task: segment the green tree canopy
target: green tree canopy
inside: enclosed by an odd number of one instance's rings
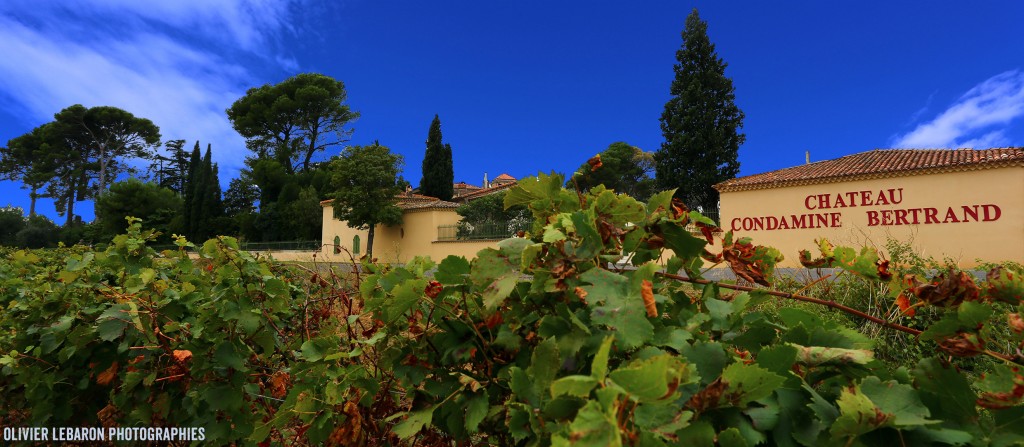
[[[504,205],[504,199],[507,191],[501,191],[478,198],[460,206],[456,211],[463,218],[462,222],[468,223],[474,225],[486,223],[502,223],[513,222],[524,219],[528,221],[532,217],[528,209],[523,205],[518,205],[510,207],[506,209]]]
[[[744,115],[735,104],[734,88],[731,79],[725,76],[726,63],[716,55],[714,44],[707,37],[707,23],[700,19],[695,8],[687,18],[682,36],[683,44],[676,54],[678,63],[674,66],[675,76],[670,89],[672,97],[666,104],[660,120],[665,142],[655,155],[657,188],[662,189],[678,188],[676,195],[690,207],[700,207],[706,211],[718,209],[718,193],[711,185],[735,177],[739,171],[738,150],[746,136],[738,131],[742,126]]]
[[[46,130],[43,126],[39,126],[30,132],[10,140],[7,147],[0,148],[0,179],[22,182],[22,188],[30,189],[30,206],[29,215],[34,217],[37,199],[41,197],[39,191],[51,180],[52,176],[47,170],[49,154],[43,153],[51,147],[45,143],[44,137]]]
[[[98,186],[97,191],[105,191],[109,179],[113,179],[125,167],[122,158],[134,158],[149,159],[153,157],[160,138],[159,128],[148,119],[136,117],[127,111],[115,107],[103,106],[88,108],[77,104],[63,110],[55,115],[55,121],[63,126],[62,130],[77,141],[86,145],[88,149],[88,160],[96,165]]]
[[[22,208],[9,205],[0,209],[0,246],[15,246],[15,236],[26,224],[24,213]]]
[[[585,163],[577,170],[578,174],[567,182],[568,187],[574,180],[579,188],[585,191],[595,186],[603,184],[606,188],[614,190],[618,193],[624,193],[643,201],[647,200],[653,192],[654,186],[654,181],[651,177],[654,171],[654,165],[653,154],[642,150],[625,142],[615,142],[599,154],[602,165],[595,170],[589,163]]]
[[[190,172],[190,161],[189,152],[184,149],[185,140],[180,139],[176,140],[170,140],[164,143],[167,155],[158,153],[155,157],[150,167],[157,184],[162,187],[169,189],[179,194],[184,195]]]
[[[227,110],[228,117],[236,131],[246,139],[248,148],[253,151],[256,159],[273,158],[283,165],[288,173],[294,173],[297,162],[303,171],[309,169],[312,156],[328,147],[343,144],[353,132],[345,127],[360,115],[344,104],[347,96],[343,83],[328,76],[314,73],[302,73],[275,85],[267,85],[250,89]]]
[[[164,234],[163,240],[167,240],[172,233],[182,233],[181,225],[183,221],[180,217],[183,205],[183,199],[173,191],[153,183],[145,183],[137,179],[133,178],[114,183],[95,200],[95,211],[102,236],[107,239],[125,232],[128,226],[125,217],[130,216],[141,218],[146,228],[154,228]]]
[[[87,199],[106,189],[108,181],[128,169],[125,158],[151,159],[160,140],[159,128],[148,119],[138,118],[126,111],[113,107],[102,106],[89,108],[76,104],[56,113],[53,122],[43,124],[27,134],[10,141],[0,168],[7,176],[19,176],[34,193],[45,184],[47,195],[53,198],[58,212],[67,216],[66,226],[74,221],[74,202]],[[19,170],[7,166],[20,162],[27,163]],[[29,213],[34,213],[34,205]]]
[[[333,199],[334,217],[347,222],[350,227],[368,230],[366,245],[367,256],[372,258],[372,248],[375,226],[379,224],[394,225],[401,223],[402,211],[395,203],[397,195],[402,192],[403,181],[399,175],[403,162],[402,156],[391,152],[388,148],[375,142],[372,146],[348,146],[340,156],[331,162],[329,168],[332,174],[331,191],[327,196]]]
[[[450,145],[444,144],[442,140],[441,124],[437,114],[430,125],[426,142],[426,150],[422,166],[422,177],[420,183],[420,193],[427,196],[436,197],[442,200],[450,200],[454,194],[454,178],[452,154]]]

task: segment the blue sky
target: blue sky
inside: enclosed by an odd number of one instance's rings
[[[658,121],[666,99],[685,17],[697,6],[736,89],[736,102],[745,113],[746,143],[740,148],[741,176],[802,164],[807,150],[816,161],[878,148],[1004,147],[1024,145],[1024,33],[1020,33],[1024,1],[847,2],[595,1],[446,2],[334,0],[83,0],[72,7],[60,0],[3,0],[0,11],[0,144],[52,119],[53,114],[71,104],[118,106],[157,123],[164,138],[212,143],[224,185],[236,175],[246,154],[242,139],[232,130],[223,111],[248,88],[280,81],[299,72],[321,72],[345,82],[351,108],[361,113],[350,144],[368,144],[376,140],[405,156],[405,178],[418,185],[427,129],[435,113],[440,115],[445,142],[453,145],[455,180],[479,184],[485,171],[492,177],[504,172],[520,177],[553,170],[567,173],[614,141],[624,141],[652,152],[663,142]],[[28,207],[28,193],[15,182],[0,183],[0,204]],[[39,211],[55,218],[51,202],[40,201]],[[91,220],[91,204],[75,207]]]

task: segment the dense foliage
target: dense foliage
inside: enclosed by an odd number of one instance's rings
[[[341,156],[331,161],[329,168],[331,179],[329,196],[333,201],[333,209],[334,217],[347,223],[349,227],[367,230],[366,254],[371,258],[376,224],[395,225],[401,223],[402,211],[395,203],[396,196],[403,191],[404,182],[400,175],[403,159],[401,155],[392,153],[390,149],[375,142],[373,145],[346,147]]]
[[[170,190],[153,183],[145,183],[135,179],[129,179],[125,181],[113,183],[110,188],[96,199],[95,212],[97,216],[100,240],[109,240],[118,234],[124,233],[127,228],[125,217],[132,216],[144,218],[148,226],[167,235],[182,232],[183,222],[181,215],[183,204],[182,198]]]
[[[100,192],[105,191],[108,185],[119,173],[132,171],[125,161],[129,158],[148,159],[153,157],[160,138],[159,128],[147,119],[136,117],[129,112],[114,107],[102,106],[89,108],[76,104],[62,110],[54,115],[54,121],[41,125],[26,134],[10,140],[0,154],[0,174],[7,178],[21,180],[32,192],[30,215],[35,215],[35,201],[39,196],[38,191],[45,187],[45,196],[54,199],[57,211],[67,218],[65,225],[75,222],[74,206],[76,202],[95,197]]]
[[[583,193],[565,190],[560,175],[523,180],[505,195],[505,204],[527,206],[535,220],[529,237],[507,239],[470,260],[450,255],[439,263],[419,257],[400,267],[368,264],[344,279],[324,271],[282,266],[238,251],[231,237],[207,241],[194,260],[178,249],[157,254],[145,245],[154,235],[134,224],[102,253],[77,248],[46,252],[11,252],[0,268],[0,414],[4,425],[84,425],[203,426],[214,444],[447,445],[613,446],[878,445],[1010,445],[1024,442],[1024,376],[1020,372],[1024,322],[1020,316],[1024,284],[1019,272],[995,267],[982,282],[956,270],[896,278],[874,251],[820,244],[819,255],[799,254],[809,267],[834,266],[872,282],[895,284],[891,307],[906,316],[924,308],[939,316],[919,330],[867,315],[862,316],[892,331],[913,331],[929,356],[892,372],[873,357],[872,339],[799,308],[782,306],[766,314],[764,304],[787,298],[846,312],[858,312],[827,300],[701,279],[701,259],[725,263],[748,283],[769,284],[780,253],[729,233],[717,238],[709,220],[672,199],[673,191],[656,194],[645,204],[599,187]],[[951,363],[950,358],[973,358],[983,375],[969,376]]]
[[[717,55],[714,44],[707,37],[707,23],[701,19],[696,9],[688,16],[682,34],[683,44],[676,54],[675,76],[670,89],[672,97],[665,105],[660,121],[665,141],[655,155],[657,185],[659,189],[678,188],[676,196],[689,206],[707,211],[718,210],[718,193],[712,185],[734,177],[739,173],[738,149],[745,139],[744,134],[737,132],[742,126],[744,115],[735,104],[734,88],[731,79],[725,76],[726,65]]]
[[[567,187],[573,187],[572,182],[579,189],[588,190],[598,185],[603,185],[608,189],[613,190],[618,193],[626,194],[639,200],[647,200],[654,191],[654,180],[651,176],[654,172],[654,159],[653,154],[624,142],[614,142],[599,154],[597,159],[600,163],[600,169],[596,169],[594,163],[584,163],[568,181]]]
[[[343,83],[329,76],[315,73],[301,73],[274,85],[269,84],[250,89],[227,110],[228,117],[236,131],[246,139],[247,146],[254,154],[254,159],[271,159],[279,162],[290,175],[298,170],[310,170],[313,155],[347,141],[352,131],[346,127],[360,115],[346,105],[347,94]]]
[[[435,115],[428,132],[428,137],[426,141],[426,149],[422,165],[422,175],[420,183],[420,194],[438,198],[442,200],[450,200],[454,194],[454,177],[452,153],[451,146],[442,142],[441,124],[438,115]]]

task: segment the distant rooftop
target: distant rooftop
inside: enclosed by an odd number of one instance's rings
[[[994,168],[1010,166],[1024,166],[1024,147],[975,150],[969,149],[878,149],[833,159],[727,180],[713,186],[721,192],[772,188],[808,184],[814,184],[863,179]]]

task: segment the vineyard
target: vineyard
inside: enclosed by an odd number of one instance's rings
[[[480,252],[476,258],[416,259],[400,267],[364,262],[350,273],[338,273],[326,265],[282,264],[241,251],[233,238],[210,239],[189,256],[190,242],[178,237],[175,248],[158,252],[149,245],[156,235],[136,220],[103,251],[77,246],[44,251],[6,251],[0,270],[0,426],[203,427],[210,445],[503,446],[741,446],[1018,445],[1024,442],[1023,272],[995,266],[982,281],[962,271],[911,272],[880,258],[874,250],[832,246],[826,241],[798,255],[805,267],[837,267],[868,282],[888,286],[881,316],[824,299],[772,289],[773,269],[784,254],[738,235],[717,232],[712,221],[672,200],[672,190],[655,195],[646,204],[599,186],[587,192],[564,189],[564,179],[554,174],[525,179],[505,195],[505,206],[526,205],[535,217],[530,231]],[[832,311],[907,337],[925,353],[913,363],[893,366],[876,359],[874,338],[821,318]],[[702,279],[704,262],[724,264],[752,287]],[[630,267],[615,267],[627,255]]]

